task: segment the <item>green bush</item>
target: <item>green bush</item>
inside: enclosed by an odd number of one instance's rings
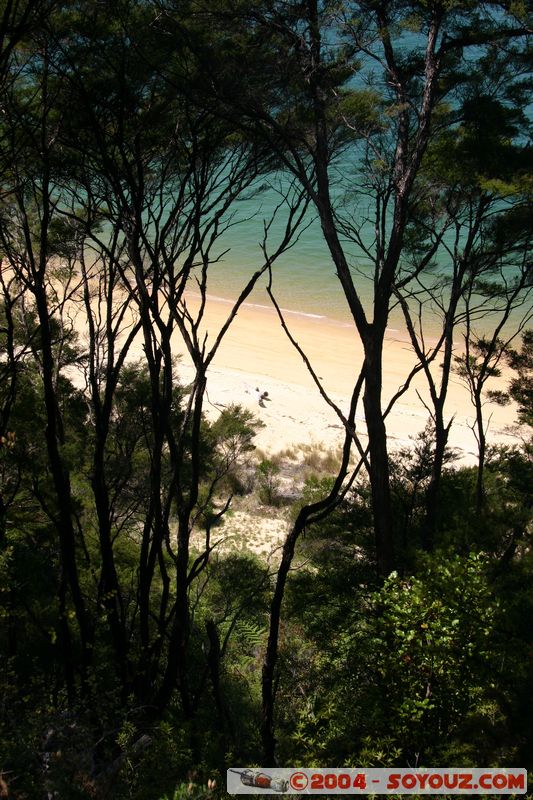
[[[268,459],[263,459],[259,464],[257,468],[257,481],[259,488],[259,495],[261,502],[270,505],[277,505],[280,499],[279,494],[280,485],[279,478],[280,466],[275,462]]]

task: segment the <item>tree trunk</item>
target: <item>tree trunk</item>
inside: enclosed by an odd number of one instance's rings
[[[45,288],[40,278],[37,278],[34,290],[40,326],[42,353],[42,376],[46,416],[45,436],[50,467],[58,503],[57,527],[60,545],[62,568],[67,579],[73,602],[79,630],[82,656],[81,664],[84,677],[92,659],[93,630],[90,623],[80,585],[76,557],[75,533],[72,520],[72,501],[69,475],[61,455],[58,438],[61,425],[58,416],[58,401],[54,381],[54,359],[52,351],[52,339],[49,322],[48,307]],[[70,636],[62,636],[66,644],[70,644]],[[66,655],[67,660],[72,656]]]
[[[334,484],[328,496],[322,500],[301,509],[284,543],[281,561],[278,571],[270,611],[269,632],[262,673],[262,731],[263,754],[265,766],[273,766],[275,762],[275,748],[276,744],[274,718],[275,696],[274,678],[278,655],[279,631],[282,605],[288,574],[290,570],[297,540],[310,521],[318,521],[328,515],[338,503],[339,497],[347,471],[351,450],[351,436],[347,430],[343,448],[343,458]],[[349,418],[350,426],[354,421],[358,394],[354,393]]]
[[[483,421],[483,413],[481,397],[478,392],[475,397],[476,413],[476,420],[478,447],[478,464],[476,482],[476,510],[479,514],[483,509],[485,497],[484,484],[484,472],[486,452],[486,439]]]
[[[104,457],[105,442],[107,437],[107,426],[98,423],[96,435],[97,440],[94,453],[92,483],[93,492],[98,519],[98,529],[101,560],[101,594],[108,616],[110,633],[115,653],[116,669],[121,685],[123,697],[125,700],[130,692],[127,637],[124,624],[122,603],[119,582],[115,566],[111,532],[111,515],[108,490],[106,479]]]
[[[386,427],[384,422],[381,403],[382,377],[382,336],[375,333],[365,341],[365,389],[363,398],[369,443],[370,461],[370,478],[376,551],[377,568],[380,575],[388,576],[394,567],[393,529]]]
[[[439,512],[441,483],[445,452],[449,435],[450,425],[444,425],[442,407],[436,409],[435,420],[435,444],[431,475],[425,498],[426,513],[422,531],[422,544],[426,552],[432,552],[434,545],[434,540],[440,517]]]
[[[288,574],[292,563],[296,543],[305,525],[306,518],[303,514],[303,509],[284,543],[281,562],[278,570],[275,588],[271,604],[269,633],[262,673],[262,738],[264,767],[275,767],[275,754],[276,742],[274,730],[274,714],[275,700],[274,677],[278,654],[279,629],[281,616],[281,608]]]

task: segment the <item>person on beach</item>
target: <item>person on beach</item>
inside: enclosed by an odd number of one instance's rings
[[[258,399],[258,405],[264,408],[266,407],[264,401],[266,400],[270,402],[272,400],[270,399],[268,391],[262,391],[257,387],[256,387],[255,391]]]

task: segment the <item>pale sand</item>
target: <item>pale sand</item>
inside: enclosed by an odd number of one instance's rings
[[[343,441],[343,427],[337,416],[320,395],[301,358],[289,341],[273,308],[244,305],[229,329],[209,371],[204,409],[210,419],[216,419],[222,409],[232,404],[241,404],[265,424],[256,437],[256,445],[267,454],[273,455],[291,449],[291,458],[302,459],[305,468],[306,454],[297,447],[315,445],[319,453],[335,450]],[[363,360],[361,343],[353,325],[287,312],[285,317],[294,337],[305,350],[326,390],[346,415],[352,390]],[[289,525],[286,508],[249,508],[234,500],[231,511],[214,532],[218,552],[238,551],[254,553],[276,566]],[[424,429],[429,415],[417,393],[426,400],[428,395],[424,376],[419,374],[408,391],[396,404],[386,420],[391,451],[412,445],[415,435]],[[471,427],[475,419],[467,389],[455,375],[448,394],[447,419],[454,415],[449,444],[458,450],[460,463],[475,464],[476,444]],[[384,357],[384,401],[388,400],[402,384],[415,361],[406,332],[390,329],[386,339]],[[521,440],[511,429],[517,409],[486,404],[486,417],[490,417],[489,443],[515,444]],[[207,347],[211,345],[227,318],[232,306],[229,301],[209,297],[201,332],[207,334]],[[178,371],[184,384],[192,380],[193,370],[184,342],[177,335],[173,342],[173,353],[182,355]],[[72,317],[83,341],[87,339],[86,319],[79,309]],[[357,416],[357,429],[364,447],[367,443],[366,430],[361,402]],[[130,350],[130,360],[143,359],[142,344],[139,337]],[[197,311],[199,298],[191,294],[186,299],[192,315]],[[261,406],[256,389],[267,391],[270,399]],[[204,533],[199,529],[194,536],[194,545],[201,549]],[[493,381],[491,388],[504,388],[507,380]],[[298,482],[303,480],[300,469]]]
[[[256,444],[266,452],[272,454],[301,443],[315,443],[327,448],[335,448],[342,440],[343,429],[340,420],[319,394],[301,358],[289,341],[273,308],[244,305],[226,335],[209,371],[205,411],[213,420],[221,409],[235,402],[249,409],[266,425],[256,437]],[[303,348],[327,391],[346,415],[352,389],[362,362],[362,347],[355,327],[323,318],[314,318],[287,311],[285,317],[294,337]],[[425,377],[420,373],[389,414],[386,424],[392,450],[411,444],[413,438],[424,428],[429,415],[420,398],[429,398]],[[458,450],[462,463],[475,463],[476,443],[472,430],[474,411],[466,388],[457,376],[453,376],[448,395],[447,419],[454,416],[449,445]],[[384,401],[388,400],[403,383],[415,360],[406,332],[389,330],[386,340],[384,355]],[[516,431],[510,431],[517,415],[514,406],[502,407],[487,402],[488,443],[514,444],[521,441]],[[208,334],[208,344],[213,341],[230,311],[231,302],[209,297],[202,329]],[[364,446],[368,440],[361,402],[357,416],[357,428]],[[185,356],[181,368],[184,379],[189,380],[193,371]],[[260,406],[255,388],[268,392],[270,400]],[[505,388],[507,379],[492,381],[490,388]],[[192,312],[197,306],[198,298],[191,294],[187,300]],[[180,342],[175,342],[176,351],[180,351]]]

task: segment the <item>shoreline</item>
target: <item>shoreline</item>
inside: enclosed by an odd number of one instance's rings
[[[355,329],[355,324],[348,311],[344,319],[324,314],[280,306],[280,309],[284,316],[320,321],[333,327],[340,328]],[[269,302],[267,297],[265,302],[253,302],[249,299],[242,303],[241,309],[255,309],[272,313],[277,316],[275,309]],[[409,335],[406,327],[397,322],[392,322],[387,326],[386,331],[389,335],[394,334],[402,341],[409,342]],[[236,303],[236,298],[225,297],[218,294],[207,292],[207,303],[221,304],[231,307]],[[201,298],[199,293],[188,290],[185,297],[192,299],[196,305]],[[438,325],[426,339],[430,344],[438,341],[435,333],[438,329]],[[255,296],[253,291],[249,297]]]
[[[212,419],[225,407],[233,403],[250,409],[265,424],[256,437],[256,444],[268,455],[305,443],[312,443],[327,449],[336,449],[342,441],[343,427],[339,418],[320,395],[305,365],[283,331],[275,310],[255,303],[243,304],[226,334],[209,370],[205,408],[207,416]],[[303,348],[329,396],[346,415],[354,383],[363,361],[363,350],[355,326],[331,321],[328,317],[289,311],[286,320],[293,336]],[[425,376],[418,372],[407,392],[397,401],[385,422],[392,451],[413,445],[412,439],[423,431],[429,415],[423,403],[430,404]],[[472,428],[475,416],[468,391],[457,375],[452,375],[448,392],[446,418],[454,417],[449,445],[460,452],[459,462],[466,464],[476,463],[476,443]],[[385,339],[383,366],[383,394],[384,406],[403,383],[416,360],[409,342],[399,331],[391,329]],[[489,422],[488,443],[517,444],[521,437],[509,430],[516,417],[514,405],[504,407],[486,403],[486,418]],[[207,336],[207,346],[212,343],[226,319],[232,300],[208,296],[201,332]],[[362,404],[360,400],[356,417],[356,426],[364,447],[367,441]],[[192,366],[185,355],[179,367],[187,383],[192,377]],[[493,380],[489,389],[505,388],[509,376],[504,369],[502,378]],[[268,392],[268,401],[259,406],[256,389]],[[187,294],[188,307],[193,311],[200,297]],[[433,371],[438,372],[438,357]],[[176,340],[176,352],[181,348]]]
[[[232,404],[240,405],[252,412],[264,424],[254,442],[268,456],[289,448],[311,444],[330,450],[342,445],[344,428],[341,420],[320,394],[301,357],[287,338],[274,307],[247,301],[241,305],[209,368],[204,410],[208,419],[214,420],[222,410]],[[325,392],[347,417],[354,386],[363,363],[363,347],[354,323],[341,322],[324,315],[288,310],[283,313],[292,336],[304,350]],[[391,451],[413,446],[413,439],[423,431],[429,418],[430,401],[426,378],[421,370],[414,378],[407,392],[399,398],[386,419],[386,427]],[[453,417],[448,446],[458,451],[460,463],[475,464],[477,448],[472,426],[476,419],[468,390],[457,375],[452,375],[445,409],[447,422]],[[407,332],[391,327],[386,332],[383,354],[382,405],[384,409],[405,381],[416,361]],[[486,403],[486,421],[490,421],[487,439],[489,444],[518,444],[521,440],[519,432],[510,428],[517,422],[515,404],[504,407]],[[216,295],[208,295],[197,340],[205,343],[208,352],[228,318],[235,301]],[[172,351],[177,358],[179,380],[185,387],[193,379],[194,369],[184,341],[176,328],[171,341]],[[201,298],[199,293],[186,292],[185,303],[192,320],[196,320]],[[363,448],[367,442],[363,405],[360,398],[356,416],[356,426]],[[78,306],[74,324],[82,340],[87,344],[88,331],[82,307]],[[140,336],[132,343],[127,360],[131,362],[145,360]],[[503,367],[501,378],[491,381],[489,389],[506,389],[511,373]],[[268,393],[268,400],[259,405],[257,390]],[[438,377],[439,357],[432,365],[433,374]],[[458,354],[462,349],[458,343],[455,350]]]

